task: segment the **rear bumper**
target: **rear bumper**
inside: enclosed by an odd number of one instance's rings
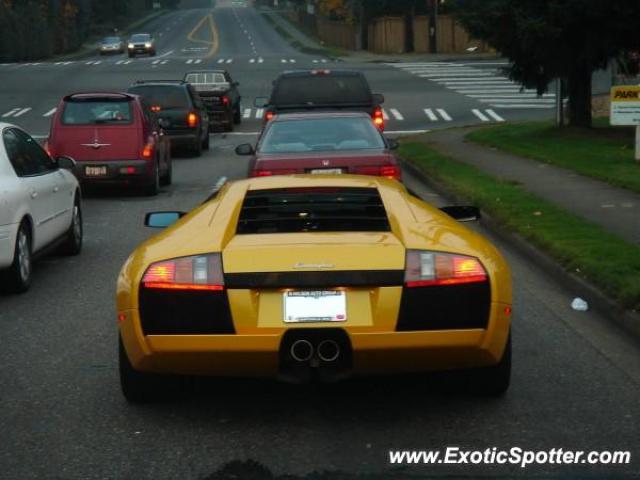
[[[134,368],[143,371],[195,375],[266,377],[278,377],[282,369],[281,347],[286,333],[295,331],[298,336],[304,335],[306,327],[280,328],[265,328],[265,333],[213,335],[143,335],[137,309],[118,312],[126,317],[120,323],[119,327],[128,356]],[[496,364],[502,356],[509,335],[510,318],[504,311],[504,304],[492,304],[490,321],[487,329],[439,330],[435,331],[379,332],[367,328],[347,327],[342,329],[350,342],[352,360],[348,370],[350,375],[361,375],[422,372],[481,367]],[[316,325],[309,325],[308,331],[315,330],[315,338],[322,338],[323,327],[327,331],[339,329],[340,325]]]
[[[200,132],[192,130],[182,131],[175,131],[169,130],[164,132],[169,138],[171,142],[171,147],[192,146],[195,142],[200,140],[199,136]]]
[[[94,161],[88,162],[78,161],[73,173],[80,182],[84,184],[145,184],[150,181],[152,172],[150,162],[145,160],[111,160],[107,161]],[[106,175],[91,175],[86,167],[106,167]]]

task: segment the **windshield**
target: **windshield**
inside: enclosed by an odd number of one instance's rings
[[[65,104],[64,110],[62,116],[62,123],[68,125],[87,125],[108,123],[113,124],[127,124],[132,122],[132,115],[131,102],[128,100],[111,100],[97,99],[95,100],[70,101]]]
[[[107,37],[103,39],[102,43],[108,44],[111,43],[118,43],[122,40],[118,37]]]
[[[279,105],[315,105],[364,104],[371,103],[372,99],[369,87],[361,76],[351,75],[310,75],[308,76],[282,77],[277,83],[271,99],[272,103]]]
[[[133,42],[147,42],[151,40],[151,39],[150,35],[146,34],[136,34],[131,37],[130,41]]]
[[[150,105],[159,106],[164,109],[175,108],[188,108],[189,104],[187,95],[184,89],[177,86],[169,85],[143,85],[130,88],[127,92],[142,96]]]
[[[373,125],[369,118],[355,118],[334,118],[284,121],[278,121],[271,123],[260,143],[258,149],[259,153],[288,153],[318,151],[329,151],[379,149],[386,148],[381,135]]]

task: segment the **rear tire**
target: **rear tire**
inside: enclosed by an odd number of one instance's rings
[[[83,238],[83,229],[81,205],[80,200],[76,194],[73,207],[71,224],[65,236],[65,240],[60,247],[60,253],[64,255],[74,256],[79,254],[82,250]]]
[[[6,287],[8,292],[15,293],[22,293],[27,291],[31,285],[32,277],[32,244],[31,233],[28,222],[23,220],[18,230],[14,252],[14,259],[12,264],[4,273]]]
[[[172,184],[172,160],[170,157],[168,160],[168,165],[167,170],[164,175],[160,178],[160,181],[161,185],[167,186]]]
[[[202,146],[203,150],[209,150],[210,148],[210,137],[208,129],[205,136],[205,138],[203,141]]]
[[[233,123],[237,125],[241,124],[242,118],[241,106],[239,105],[238,105],[234,112],[233,119]]]
[[[150,184],[145,188],[145,194],[149,196],[154,196],[158,194],[160,187],[160,183],[159,164],[156,162],[155,164],[153,174],[152,172],[153,177]]]

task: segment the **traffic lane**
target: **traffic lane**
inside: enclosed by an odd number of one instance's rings
[[[219,49],[216,56],[223,57],[234,57],[238,56],[257,57],[257,50],[258,46],[253,37],[253,33],[240,17],[238,13],[238,9],[222,5],[218,5],[214,11],[214,15],[219,41]]]
[[[571,295],[500,242],[496,242],[510,262],[515,278],[513,386],[502,400],[448,395],[420,376],[405,380],[378,378],[329,386],[297,387],[266,381],[212,379],[199,382],[200,391],[179,402],[141,407],[128,406],[120,395],[117,373],[114,282],[122,262],[141,241],[155,233],[141,226],[144,213],[150,210],[190,209],[199,203],[218,176],[243,177],[247,160],[232,154],[235,138],[216,136],[213,151],[199,159],[182,159],[174,164],[175,184],[156,198],[118,196],[94,197],[85,200],[86,248],[81,256],[73,258],[51,257],[38,264],[32,291],[25,295],[0,297],[0,380],[5,388],[0,428],[10,435],[0,459],[8,478],[39,478],[57,475],[67,478],[202,478],[230,461],[252,458],[276,472],[298,474],[327,470],[392,474],[395,470],[387,464],[388,449],[437,448],[454,445],[479,449],[490,447],[617,449],[637,449],[638,347],[590,311],[581,315],[567,308]],[[479,474],[568,472],[568,468],[542,467],[527,471],[467,466],[434,470],[442,473]],[[439,199],[410,177],[404,176],[410,188],[433,202]],[[581,472],[637,472],[637,464],[627,468],[593,467]],[[414,467],[406,471],[426,475],[435,469]]]
[[[264,56],[294,55],[301,56],[305,56],[290,45],[273,27],[255,8],[238,8],[233,10],[235,10],[239,19],[251,35],[255,45],[256,45],[258,54]]]

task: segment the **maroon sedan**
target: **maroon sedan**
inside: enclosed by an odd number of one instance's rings
[[[373,123],[371,117],[365,113],[351,112],[325,112],[321,113],[298,113],[276,115],[266,126],[255,148],[250,144],[239,145],[235,150],[238,155],[252,155],[249,167],[249,177],[308,173],[327,174],[362,174],[386,177],[401,180],[400,164],[391,151],[399,146],[395,140],[385,138]]]

